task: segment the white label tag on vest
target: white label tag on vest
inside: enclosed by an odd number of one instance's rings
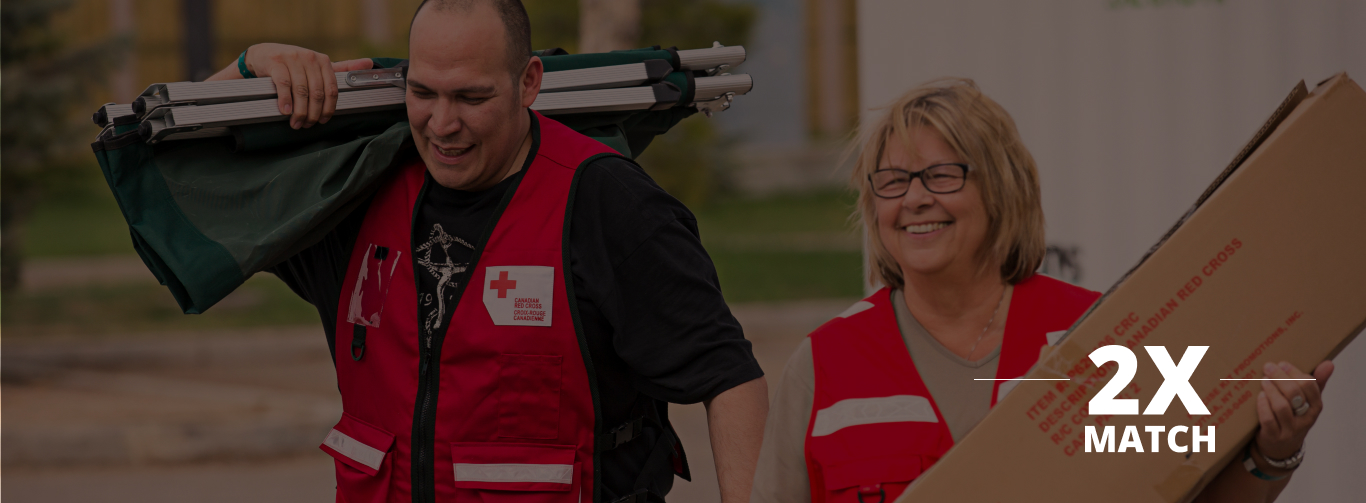
[[[483,301],[494,324],[505,326],[551,326],[553,309],[552,305],[555,268],[546,266],[502,266],[504,267],[487,267],[484,282]]]

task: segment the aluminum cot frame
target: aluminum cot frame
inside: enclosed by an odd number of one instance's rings
[[[230,126],[285,120],[289,116],[279,113],[274,83],[266,78],[224,81],[160,83],[150,86],[131,104],[107,104],[94,114],[94,122],[105,127],[141,122],[139,131],[148,144],[162,141],[230,135]],[[682,97],[682,91],[672,84],[660,81],[676,69],[666,60],[647,60],[639,63],[549,72],[545,73],[540,95],[530,108],[546,115],[662,109],[673,107]],[[746,53],[742,46],[677,51],[680,69],[715,75],[694,78],[692,104],[705,111],[724,109],[732,96],[745,94],[752,89],[752,79],[747,75],[714,74],[745,61]],[[338,89],[336,115],[397,109],[405,106],[404,67],[335,73]],[[704,108],[708,102],[726,101],[719,106]]]

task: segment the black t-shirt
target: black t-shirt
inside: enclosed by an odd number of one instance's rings
[[[604,430],[648,415],[667,421],[667,402],[687,404],[707,400],[728,389],[763,375],[743,332],[724,302],[713,264],[701,244],[695,218],[685,206],[661,189],[637,164],[618,157],[604,157],[582,166],[570,213],[570,258],[580,320],[596,375]],[[414,258],[419,264],[419,325],[424,331],[439,329],[449,315],[458,283],[467,280],[472,255],[513,178],[484,191],[470,192],[444,188],[427,176],[423,201],[415,221]],[[335,321],[348,260],[369,203],[358,209],[318,243],[270,270],[319,310],[333,356],[335,352]],[[603,496],[606,501],[631,493],[645,460],[663,432],[648,423],[639,439],[600,454]],[[648,483],[657,495],[667,493],[673,482],[668,468]]]
[[[418,306],[422,340],[426,340],[446,328],[461,283],[468,279],[469,268],[480,237],[484,235],[485,227],[492,224],[491,220],[502,198],[516,178],[511,177],[484,191],[470,192],[445,188],[436,183],[430,174],[426,172],[424,184],[426,188],[414,228],[415,235],[413,256],[419,266],[417,280],[419,299]]]

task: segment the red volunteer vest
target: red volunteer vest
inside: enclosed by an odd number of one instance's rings
[[[953,445],[951,433],[910,357],[897,323],[889,290],[885,287],[814,331],[810,336],[815,380],[813,411],[804,444],[813,502],[893,502],[917,476],[939,460]],[[1016,285],[1007,317],[997,376],[1001,380],[1021,377],[1034,365],[1051,332],[1066,331],[1101,294],[1037,274]],[[992,396],[992,406],[1015,384],[997,380]]]
[[[420,340],[415,261],[430,252],[418,251],[410,229],[421,198],[425,167],[420,160],[398,169],[373,198],[354,246],[338,311],[335,360],[344,413],[321,447],[336,459],[338,500],[352,503],[426,501],[507,501],[564,502],[594,501],[596,397],[590,363],[575,322],[575,305],[565,244],[567,216],[577,167],[597,156],[615,154],[611,149],[535,113],[540,135],[534,158],[503,200],[496,221],[461,278],[449,325],[432,340]]]

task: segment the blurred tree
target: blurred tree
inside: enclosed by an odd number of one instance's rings
[[[641,32],[641,0],[579,0],[579,49],[584,52],[604,52],[634,48],[638,44]]]
[[[681,49],[709,48],[715,40],[725,45],[747,45],[758,12],[754,6],[746,3],[706,0],[681,1],[673,0],[641,0],[642,8],[640,45],[659,44],[665,46],[676,46]]]
[[[655,138],[637,161],[662,188],[691,208],[696,209],[706,202],[726,178],[724,174],[729,166],[728,150],[733,145],[718,134],[712,120],[699,113],[682,121],[665,134]]]
[[[731,148],[736,142],[719,134],[714,119],[697,114],[678,124],[668,133],[657,138],[639,158],[640,165],[667,191],[692,208],[697,208],[720,189],[724,189]],[[715,0],[674,1],[662,0],[642,0],[642,18],[641,41],[637,46],[656,44],[686,49],[711,47],[714,41],[726,45],[747,45],[757,13],[753,5]]]
[[[593,52],[651,45],[674,46],[682,49],[705,48],[718,41],[726,45],[747,45],[758,12],[751,4],[716,0],[581,0],[577,3],[558,0],[523,0],[531,20],[533,46],[538,49],[560,47],[572,53]],[[696,116],[685,120],[668,133],[656,139],[640,158],[640,163],[663,188],[690,206],[702,204],[726,177],[718,176],[724,169],[730,143],[717,134],[714,124],[706,117]],[[603,26],[607,23],[632,23],[632,16],[606,10],[636,10],[638,26]],[[624,34],[637,33],[635,39],[623,40]],[[599,32],[595,35],[582,32],[590,28]]]
[[[579,2],[560,0],[522,0],[527,10],[531,26],[531,33],[533,49],[561,48],[570,53],[579,53],[578,39],[579,27]]]
[[[0,279],[0,288],[7,292],[18,285],[23,254],[22,225],[45,183],[60,183],[64,170],[77,165],[88,169],[88,163],[73,163],[75,157],[88,158],[88,150],[79,139],[90,134],[87,117],[75,114],[72,105],[81,102],[80,97],[107,77],[110,66],[118,63],[128,44],[127,39],[114,39],[89,47],[69,51],[51,27],[52,16],[71,5],[72,0],[5,0],[0,7],[0,106],[6,118],[0,125]]]

